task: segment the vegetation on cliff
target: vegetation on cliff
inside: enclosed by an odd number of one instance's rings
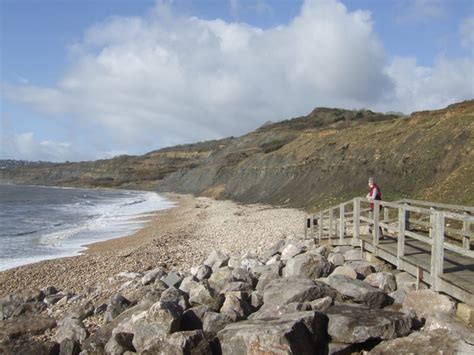
[[[474,159],[473,144],[474,122],[474,99],[449,106],[443,110],[416,112],[408,116],[375,113],[369,110],[350,110],[318,108],[306,116],[269,124],[241,137],[166,148],[140,156],[124,156],[92,162],[28,165],[0,170],[0,181],[30,184],[151,189],[203,195],[246,202],[261,202],[315,209],[365,194],[367,176],[375,176],[382,187],[384,199],[394,199],[407,196],[413,198],[472,205],[474,201]]]

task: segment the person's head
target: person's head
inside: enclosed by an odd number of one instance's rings
[[[369,177],[368,182],[368,184],[370,187],[374,185],[375,181],[373,177]]]

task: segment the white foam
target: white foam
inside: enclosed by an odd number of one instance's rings
[[[69,213],[77,213],[92,217],[62,230],[48,233],[36,239],[37,246],[51,249],[51,254],[40,256],[28,256],[12,259],[0,259],[0,271],[23,265],[44,260],[76,255],[81,251],[85,249],[84,245],[128,235],[141,228],[157,211],[173,207],[174,203],[153,192],[120,191],[121,194],[130,195],[123,198],[113,196],[107,199],[98,201],[96,205],[92,205],[89,199],[80,204],[74,203],[57,207],[65,210]]]

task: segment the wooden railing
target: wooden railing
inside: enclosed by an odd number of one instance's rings
[[[317,238],[321,241],[326,239],[329,244],[341,245],[348,244],[361,247],[361,252],[368,250],[374,254],[394,264],[398,269],[407,271],[417,277],[418,283],[421,279],[429,284],[435,291],[442,291],[462,300],[468,299],[472,303],[474,299],[471,292],[464,290],[458,290],[456,285],[449,285],[443,277],[445,254],[448,251],[469,259],[474,266],[474,252],[471,248],[471,239],[474,235],[471,229],[474,221],[474,207],[435,203],[413,200],[402,200],[394,202],[380,201],[368,201],[364,198],[357,197],[351,200],[329,208],[313,215],[305,220],[305,235],[309,234]],[[418,265],[412,260],[406,257],[405,252],[407,240],[417,241],[422,243],[430,254],[429,267]],[[390,236],[394,244],[396,237],[396,255],[387,251],[387,248],[380,248],[382,235]],[[423,273],[430,274],[428,278],[423,277]],[[369,207],[371,203],[375,204],[373,210]]]

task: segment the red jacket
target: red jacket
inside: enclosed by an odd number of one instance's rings
[[[382,196],[381,191],[377,184],[373,183],[373,186],[368,188],[369,196],[372,197],[374,190],[375,188],[377,192],[376,193],[375,200],[382,200]],[[369,207],[373,210],[374,209],[374,205],[372,202]]]

